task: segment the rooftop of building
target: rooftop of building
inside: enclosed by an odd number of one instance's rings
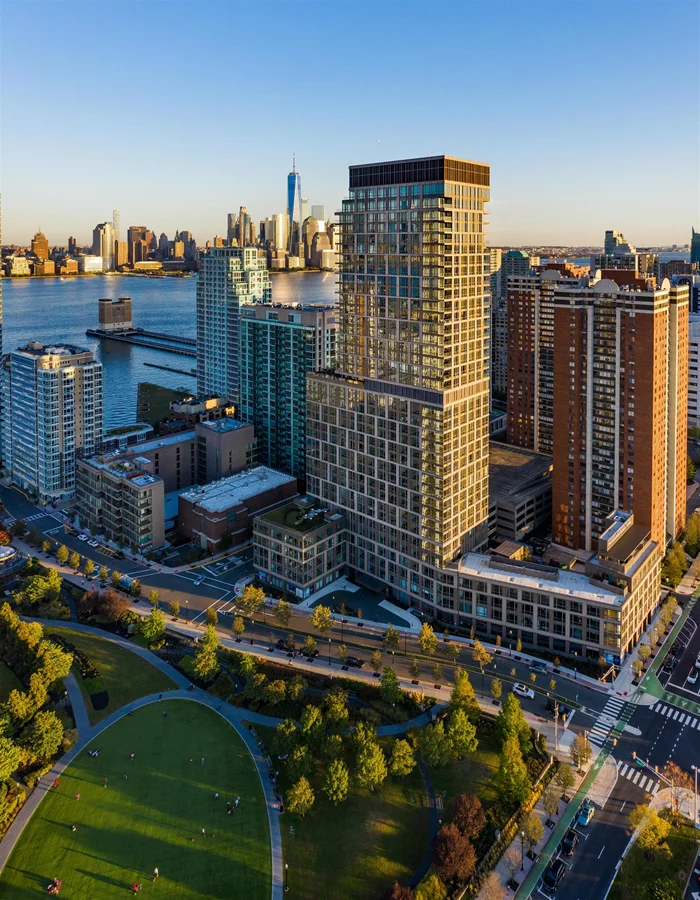
[[[108,472],[115,477],[123,478],[138,487],[143,487],[162,482],[161,477],[146,471],[144,467],[150,465],[150,460],[144,457],[127,455],[121,452],[116,451],[112,453],[104,454],[77,461],[92,468]]]
[[[208,420],[198,423],[198,428],[204,428],[217,433],[223,433],[232,432],[241,429],[254,427],[251,424],[240,421],[228,416],[215,420]],[[181,439],[183,435],[178,435]]]
[[[217,408],[230,405],[230,403],[227,399],[214,395],[188,395],[176,401],[171,401],[170,405],[171,411],[181,406],[200,405],[210,408]]]
[[[261,493],[297,481],[293,476],[263,466],[259,466],[199,487],[192,488],[180,496],[208,512],[223,512],[242,503],[246,500]]]
[[[542,479],[551,477],[552,465],[552,458],[546,455],[522,448],[491,440],[489,463],[489,487],[490,497],[497,502],[512,499],[515,495],[541,486]]]
[[[140,422],[136,422],[127,425],[114,427],[106,431],[106,436],[113,436],[126,435],[136,433],[149,433],[153,431],[153,426],[148,423]]]
[[[263,521],[301,534],[305,534],[325,527],[331,523],[337,523],[343,520],[342,514],[333,511],[324,506],[318,501],[311,498],[301,497],[260,517]]]
[[[20,352],[32,355],[38,358],[44,356],[58,356],[81,355],[86,354],[92,356],[92,352],[89,349],[70,344],[44,344],[38,341],[30,341],[25,346],[17,348],[16,352]]]
[[[457,561],[456,565],[460,576],[482,578],[496,578],[502,582],[512,584],[524,589],[571,596],[581,600],[604,603],[614,606],[621,606],[625,596],[606,589],[601,582],[592,582],[587,575],[567,570],[539,564],[474,553],[468,553]]]
[[[138,450],[140,453],[154,451],[161,447],[173,445],[182,442],[195,439],[195,431],[192,429],[169,435],[163,435],[148,441],[138,444]]]

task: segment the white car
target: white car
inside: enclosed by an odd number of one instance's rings
[[[513,693],[525,698],[534,699],[535,695],[534,691],[530,688],[525,685],[519,683],[515,683],[512,689]]]
[[[700,669],[700,655],[699,655],[696,660],[695,663],[695,667],[696,669]]]
[[[700,673],[697,669],[693,669],[687,679],[687,683],[694,685],[697,683],[699,676],[700,678]]]
[[[94,548],[98,548],[100,546],[98,541],[94,540],[89,540],[88,543],[89,546]]]
[[[82,542],[87,541],[88,541],[88,536],[84,534],[79,534],[78,536],[78,540]]]

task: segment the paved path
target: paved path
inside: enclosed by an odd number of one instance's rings
[[[418,761],[418,767],[423,779],[428,800],[429,812],[429,840],[423,857],[417,869],[409,881],[409,887],[415,887],[420,883],[427,873],[431,865],[433,844],[438,831],[438,813],[435,794],[428,768],[423,762]]]
[[[141,655],[180,684],[179,689],[164,692],[167,699],[177,699],[200,703],[214,710],[231,724],[244,742],[254,760],[266,802],[271,846],[272,880],[271,900],[281,900],[283,892],[283,868],[279,805],[276,798],[276,792],[268,777],[271,762],[268,756],[263,756],[245,722],[273,725],[282,720],[236,708],[195,687],[188,689],[189,681],[172,667],[149,651],[122,638],[107,634],[91,627],[74,623],[43,621],[48,626],[81,631],[110,640]],[[72,672],[65,680],[78,730],[78,741],[41,780],[20,811],[0,843],[0,873],[6,863],[25,826],[54,781],[84,748],[106,729],[132,711],[159,701],[161,694],[154,694],[138,699],[116,711],[95,726],[90,726],[82,694]]]

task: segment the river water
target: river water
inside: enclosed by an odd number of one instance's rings
[[[35,339],[48,345],[64,342],[92,349],[103,365],[105,425],[111,427],[132,422],[136,416],[137,384],[146,381],[173,388],[196,389],[196,378],[145,366],[147,362],[189,371],[195,367],[195,358],[85,336],[85,331],[98,325],[97,299],[130,296],[133,301],[133,317],[135,324],[148,330],[160,331],[185,337],[196,337],[196,278],[113,276],[80,277],[71,278],[2,279],[3,319],[3,352],[8,352]],[[273,302],[286,304],[299,303],[334,304],[337,275],[329,272],[274,274],[272,280]]]

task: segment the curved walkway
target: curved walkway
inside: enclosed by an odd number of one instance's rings
[[[195,687],[188,689],[190,683],[182,674],[150,652],[124,639],[78,623],[48,621],[42,620],[45,625],[86,632],[115,642],[141,655],[181,685],[178,689],[163,692],[167,699],[180,699],[199,703],[212,709],[228,721],[244,742],[254,761],[266,801],[270,836],[271,856],[271,900],[282,900],[283,888],[283,869],[280,819],[275,787],[269,781],[268,774],[271,763],[269,757],[263,756],[248,728],[244,726],[243,721],[254,721],[260,724],[270,724],[283,721],[234,707]],[[83,697],[74,675],[70,673],[65,680],[72,706],[79,736],[73,747],[56,762],[51,770],[40,781],[16,817],[0,843],[0,873],[4,867],[25,826],[56,778],[67,768],[77,755],[103,731],[132,711],[159,701],[161,694],[154,694],[135,700],[116,711],[95,726],[90,726]]]
[[[428,768],[423,762],[418,761],[417,765],[422,776],[428,800],[429,812],[429,841],[420,864],[412,876],[408,883],[410,887],[415,888],[422,880],[426,875],[431,865],[433,845],[435,839],[437,835],[439,823],[435,792],[433,787]]]

